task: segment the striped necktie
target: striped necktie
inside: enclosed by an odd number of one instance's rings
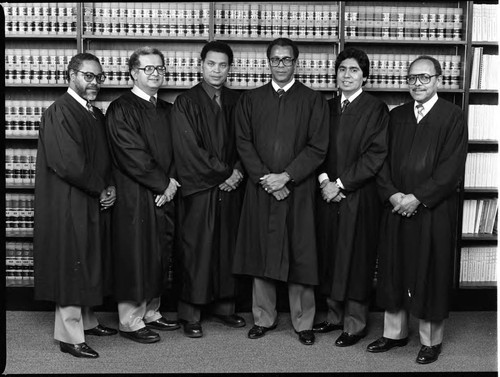
[[[348,99],[344,100],[342,103],[341,110],[342,114],[346,109],[350,103]]]
[[[417,111],[417,115],[416,120],[418,124],[424,116],[423,111],[424,108],[422,104],[417,104],[416,107]]]
[[[157,103],[157,99],[153,96],[151,96],[149,100],[150,104],[151,102],[156,108]]]
[[[90,102],[91,101],[87,101],[86,106],[91,115],[95,118],[96,118],[93,108]]]
[[[284,89],[280,88],[277,90],[277,93],[279,97],[280,98],[284,95],[285,91]]]

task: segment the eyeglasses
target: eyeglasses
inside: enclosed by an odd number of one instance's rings
[[[278,67],[279,66],[281,62],[283,62],[283,66],[287,67],[292,66],[295,60],[295,59],[289,57],[279,58],[277,57],[273,57],[269,59],[270,63],[270,65],[274,67]]]
[[[440,76],[437,74],[433,75],[423,74],[419,74],[417,75],[410,75],[406,76],[406,83],[410,85],[414,85],[415,84],[417,79],[417,77],[421,84],[428,84],[431,80],[432,77]]]
[[[165,75],[166,71],[166,67],[164,66],[158,66],[148,65],[143,68],[138,68],[136,69],[143,70],[146,75],[150,75],[154,73],[155,69],[157,71],[159,75]]]
[[[105,81],[106,77],[103,73],[95,74],[91,72],[85,72],[78,70],[76,70],[74,71],[82,73],[85,81],[87,82],[91,82],[95,79],[96,79],[97,83],[101,84],[102,83]]]

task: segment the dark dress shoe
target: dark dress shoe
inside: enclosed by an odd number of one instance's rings
[[[428,364],[434,362],[438,359],[438,357],[441,352],[441,344],[433,346],[422,346],[419,352],[417,357],[416,362],[420,364]]]
[[[215,317],[221,321],[226,325],[230,327],[238,328],[239,327],[244,327],[246,324],[245,320],[241,317],[235,314],[230,314],[232,315],[214,315],[214,318]]]
[[[341,347],[346,347],[351,346],[355,344],[361,339],[365,337],[365,333],[357,334],[350,334],[346,332],[342,332],[342,333],[339,337],[335,342],[335,345]]]
[[[158,342],[160,339],[160,335],[155,332],[151,330],[146,327],[145,327],[136,331],[128,332],[124,331],[120,331],[120,335],[140,343],[151,343]]]
[[[333,324],[327,321],[324,321],[313,325],[313,331],[319,333],[327,333],[336,330],[342,330],[344,325],[340,324]]]
[[[183,327],[184,333],[187,337],[194,338],[199,338],[203,336],[203,334],[202,327],[200,322],[184,322]]]
[[[374,353],[385,352],[395,347],[401,347],[406,346],[408,342],[408,338],[398,339],[396,340],[383,337],[381,337],[367,346],[367,351]]]
[[[313,330],[303,330],[305,331],[296,332],[299,336],[299,340],[302,344],[307,345],[313,345],[315,341],[315,336]]]
[[[162,317],[158,319],[158,320],[146,323],[146,327],[154,329],[156,330],[167,331],[175,330],[180,328],[180,324],[176,321],[172,320],[167,320],[166,318]]]
[[[268,327],[267,327],[255,325],[249,330],[248,334],[248,338],[252,339],[256,339],[261,337],[265,335],[266,333],[267,332],[272,330],[276,328],[277,324],[272,325],[274,326]]]
[[[71,344],[63,342],[60,342],[60,350],[64,353],[69,353],[75,357],[84,358],[98,358],[99,354],[91,348],[85,343],[75,344]]]
[[[95,327],[91,329],[87,330],[83,330],[85,335],[104,336],[108,336],[115,335],[119,332],[115,329],[110,328],[100,325],[100,324]]]

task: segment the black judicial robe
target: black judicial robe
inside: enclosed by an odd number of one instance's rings
[[[242,94],[236,110],[236,140],[238,152],[247,172],[248,176],[239,229],[233,271],[234,273],[310,285],[318,284],[317,252],[315,234],[315,196],[317,191],[316,170],[325,158],[328,144],[328,105],[321,94],[308,88],[297,81],[280,99],[270,83]],[[294,182],[287,184],[291,192],[285,200],[279,201],[265,191],[259,183],[259,178],[269,173],[281,173],[286,170]]]
[[[340,107],[341,96],[328,101],[330,109],[330,121],[329,146],[327,156],[318,173],[326,172],[332,181],[339,177],[345,189],[346,198],[338,203],[334,202],[326,203],[319,194],[317,200],[318,206],[317,225],[318,247],[320,262],[320,292],[335,300],[342,301],[348,299],[366,301],[371,294],[379,232],[378,227],[382,206],[377,192],[376,177],[387,155],[387,129],[389,118],[389,112],[386,105],[381,100],[363,91],[341,114]]]
[[[94,106],[95,117],[70,95],[66,92],[43,113],[39,134],[37,155],[34,214],[35,218],[34,237],[34,289],[35,299],[53,301],[62,306],[93,306],[102,304],[102,297],[110,292],[106,282],[109,277],[105,262],[109,256],[110,250],[105,247],[110,245],[106,238],[110,234],[105,230],[109,225],[109,210],[101,211],[99,199],[102,191],[112,184],[110,169],[111,164],[104,126],[104,115]]]
[[[166,283],[166,273],[168,266],[168,259],[172,250],[173,240],[175,209],[174,200],[161,207],[155,206],[155,195],[162,194],[168,186],[170,177],[174,177],[173,156],[170,129],[171,104],[158,98],[156,108],[149,102],[140,98],[131,92],[127,92],[111,103],[106,114],[106,127],[113,164],[112,170],[117,190],[117,198],[113,212],[113,236],[114,297],[118,301],[132,301],[139,302],[161,296]]]
[[[448,317],[448,295],[452,280],[453,262],[456,234],[458,197],[456,190],[464,173],[468,137],[462,109],[447,101],[440,98],[427,115],[417,125],[414,114],[414,102],[407,103],[392,110],[390,114],[389,135],[389,155],[379,175],[380,193],[386,202],[381,223],[381,235],[379,249],[379,268],[377,294],[377,302],[383,308],[390,311],[405,308],[418,318],[433,321],[439,321]],[[392,206],[387,199],[396,192],[413,193],[422,204],[417,208],[417,214],[409,218],[391,213]]]
[[[221,93],[222,111],[210,98],[200,83],[176,98],[172,112],[172,136],[176,168],[181,185],[179,205],[179,229],[181,241],[180,249],[176,253],[180,261],[180,299],[195,304],[207,304],[217,299],[232,298],[235,294],[235,282],[231,271],[242,200],[243,184],[231,192],[221,191],[218,186],[231,176],[235,167],[244,174],[238,158],[235,143],[234,126],[234,112],[239,93],[223,86]]]

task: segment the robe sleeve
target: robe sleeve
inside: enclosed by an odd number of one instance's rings
[[[295,183],[297,183],[308,177],[310,174],[314,173],[324,160],[327,152],[329,139],[329,109],[326,101],[321,94],[315,92],[315,98],[308,125],[303,125],[308,127],[308,140],[306,146],[297,155],[285,169]]]
[[[181,181],[183,195],[188,195],[218,186],[220,184],[232,175],[232,167],[217,158],[202,147],[204,140],[198,140],[195,130],[201,120],[198,113],[191,107],[189,99],[179,96],[175,101],[172,112],[172,136],[177,173]]]
[[[43,116],[43,142],[45,143],[47,166],[51,169],[63,180],[89,194],[96,197],[106,188],[106,181],[89,163],[85,155],[83,136],[81,130],[82,126],[67,107],[56,105],[45,112]]]
[[[427,180],[416,187],[413,193],[418,200],[427,207],[432,208],[453,193],[463,176],[467,151],[468,134],[462,111],[458,110],[449,115],[449,120],[450,126],[433,170],[432,177]]]
[[[114,159],[119,169],[133,180],[146,187],[156,194],[162,194],[168,186],[169,179],[161,167],[151,154],[144,140],[141,136],[138,129],[139,125],[130,124],[130,116],[121,104],[111,103],[106,114],[106,126],[111,151],[115,158]]]
[[[236,143],[238,152],[245,167],[249,177],[255,184],[259,184],[259,179],[270,172],[270,169],[264,164],[256,150],[253,141],[253,133],[250,115],[252,112],[252,104],[248,94],[244,93],[240,98],[236,110]]]
[[[374,177],[378,173],[382,166],[387,155],[387,130],[389,119],[388,110],[385,104],[381,104],[372,111],[370,123],[363,138],[364,144],[363,151],[357,160],[343,172],[341,173],[339,177],[346,191],[355,191],[364,185],[366,181]]]

